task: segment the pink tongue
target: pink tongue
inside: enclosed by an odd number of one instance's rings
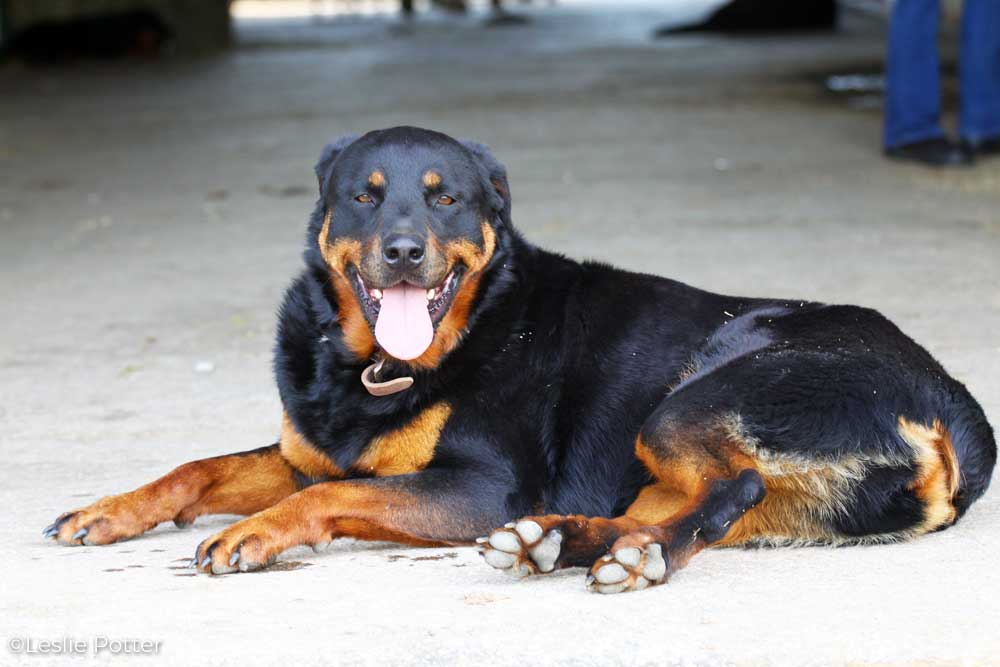
[[[390,355],[401,360],[410,360],[419,357],[431,344],[434,334],[432,323],[427,307],[426,290],[405,283],[401,283],[396,286],[384,289],[375,328],[375,336],[380,346]]]

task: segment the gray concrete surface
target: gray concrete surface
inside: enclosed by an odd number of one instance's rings
[[[338,543],[326,555],[290,551],[283,570],[210,579],[176,568],[227,518],[206,518],[185,532],[165,525],[145,537],[110,547],[63,548],[43,541],[38,531],[60,512],[142,483],[188,459],[268,444],[276,435],[280,409],[269,366],[275,306],[300,262],[304,224],[315,194],[311,166],[324,139],[341,133],[407,122],[489,142],[510,168],[516,221],[534,241],[579,257],[594,257],[724,292],[860,303],[882,309],[970,386],[996,424],[1000,414],[1000,160],[970,171],[941,173],[885,162],[878,154],[879,114],[864,103],[828,95],[817,84],[824,73],[876,66],[881,48],[877,25],[854,21],[846,35],[772,40],[689,38],[652,44],[643,39],[650,22],[665,18],[650,9],[587,13],[562,8],[521,29],[487,30],[472,20],[453,25],[430,19],[401,36],[377,19],[332,23],[240,21],[244,48],[213,60],[0,71],[0,441],[1,639],[136,638],[163,642],[157,657],[99,655],[104,662],[175,664],[357,664],[1000,665],[1000,499],[996,485],[956,528],[906,544],[865,548],[707,551],[666,587],[610,598],[585,593],[581,569],[518,583],[488,569],[470,549],[415,550],[389,545]],[[0,664],[89,663],[90,659],[16,654],[0,647]]]

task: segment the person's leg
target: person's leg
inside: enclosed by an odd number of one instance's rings
[[[990,140],[1000,140],[1000,3],[996,0],[965,0],[961,38],[960,71],[961,98],[960,131],[962,138],[974,146]]]
[[[888,149],[917,142],[945,137],[939,122],[940,110],[940,78],[937,39],[939,27],[940,5],[939,0],[896,0],[892,11],[889,29],[886,63],[885,116],[883,139],[884,148]],[[983,4],[995,4],[997,0],[986,0]]]

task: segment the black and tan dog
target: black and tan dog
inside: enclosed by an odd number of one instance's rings
[[[340,536],[427,545],[467,543],[501,525],[479,543],[489,565],[520,575],[591,565],[591,587],[603,593],[636,590],[664,582],[705,546],[768,543],[872,543],[905,539],[952,525],[986,489],[997,456],[992,431],[975,399],[926,352],[877,312],[859,307],[718,296],[670,280],[567,259],[531,246],[514,230],[506,173],[485,147],[416,128],[396,128],[338,141],[325,148],[317,168],[321,194],[309,224],[304,273],[289,287],[280,315],[274,365],[284,411],[280,442],[262,449],[188,463],[146,486],[61,516],[44,534],[66,544],[106,544],[138,535],[164,521],[188,524],[201,514],[224,513],[250,515],[198,545],[194,566],[215,574],[263,568],[290,546],[326,544]]]

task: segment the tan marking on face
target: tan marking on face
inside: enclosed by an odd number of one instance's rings
[[[457,292],[448,311],[438,324],[431,346],[420,357],[408,363],[419,368],[436,368],[445,355],[454,349],[465,334],[469,316],[476,300],[483,271],[489,263],[496,249],[496,234],[488,222],[483,221],[481,225],[483,240],[482,248],[467,240],[462,240],[447,244],[441,251],[446,256],[447,267],[452,267],[460,260],[467,267]]]
[[[456,262],[460,261],[465,264],[468,270],[466,275],[480,273],[488,264],[495,250],[496,244],[496,236],[494,231],[488,223],[484,221],[481,224],[481,231],[483,239],[483,246],[481,247],[466,239],[458,240],[445,245],[444,252],[449,266],[453,266]]]
[[[440,186],[442,182],[442,178],[440,174],[433,170],[428,170],[423,174],[422,181],[423,185],[427,188],[435,188]]]
[[[375,351],[375,341],[361,305],[358,301],[354,288],[346,273],[346,268],[352,265],[359,268],[363,254],[362,243],[354,239],[339,239],[329,244],[328,237],[332,211],[327,211],[318,239],[318,243],[321,253],[331,272],[331,280],[338,306],[339,324],[343,334],[344,343],[359,360],[368,359]]]
[[[328,211],[324,218],[324,222],[318,237],[318,243],[322,256],[332,271],[346,278],[346,267],[351,264],[358,265],[361,259],[361,242],[354,239],[338,239],[329,244],[329,228],[333,211]]]
[[[375,170],[368,176],[368,183],[371,188],[381,188],[385,186],[386,182],[386,178],[383,172],[379,170]]]
[[[374,438],[354,466],[357,470],[377,476],[391,476],[417,472],[425,468],[432,458],[442,430],[450,415],[452,408],[448,403],[440,402],[426,409],[415,417],[409,424]]]
[[[338,466],[303,436],[298,431],[294,426],[287,413],[283,414],[282,427],[279,445],[281,454],[290,465],[301,473],[313,479],[321,479],[325,478],[340,479],[346,476]]]

